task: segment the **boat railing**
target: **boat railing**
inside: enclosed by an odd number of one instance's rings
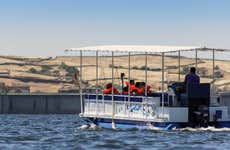
[[[83,115],[90,115],[96,117],[101,117],[103,116],[111,118],[113,117],[118,118],[130,118],[137,119],[135,118],[142,119],[154,119],[159,118],[159,111],[162,109],[156,109],[160,107],[160,97],[151,97],[139,96],[119,95],[109,95],[97,94],[99,95],[93,94],[84,94],[84,101],[83,105],[84,110],[83,111]]]

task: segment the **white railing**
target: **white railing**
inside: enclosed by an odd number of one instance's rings
[[[117,118],[145,119],[149,120],[150,119],[154,119],[159,118],[159,113],[157,107],[159,108],[160,106],[160,97],[144,97],[132,96],[121,95],[117,96],[113,96],[121,99],[119,100],[114,100],[114,117]],[[112,99],[111,95],[100,95],[101,97],[100,99],[95,97],[97,96],[95,94],[93,98],[89,98],[92,97],[92,94],[87,95],[86,93],[84,100],[84,107],[83,105],[84,110],[83,114],[86,115],[90,115],[100,117],[106,116],[107,117],[112,118],[113,110],[112,100],[105,100],[104,97],[106,96],[110,96]],[[135,99],[139,99],[139,101],[135,101]]]

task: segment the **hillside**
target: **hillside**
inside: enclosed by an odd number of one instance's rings
[[[8,86],[13,86],[17,85],[30,86],[30,92],[58,92],[59,89],[78,89],[78,86],[77,82],[73,82],[74,73],[78,73],[79,68],[79,57],[75,56],[66,56],[50,58],[45,58],[14,56],[0,56],[0,82],[4,82]],[[148,83],[152,86],[154,90],[160,90],[161,84],[161,56],[151,55],[148,58]],[[215,82],[218,86],[219,90],[228,90],[230,82],[230,62],[226,61],[216,61],[215,71],[218,76]],[[96,57],[88,56],[83,58],[83,78],[85,87],[92,87],[95,85],[96,73]],[[131,78],[137,81],[145,81],[145,56],[141,55],[131,56]],[[111,67],[112,67],[111,57],[105,57],[99,57],[99,84],[102,86],[111,81],[112,71]],[[115,84],[121,85],[120,77],[120,73],[125,73],[125,77],[128,78],[128,56],[118,56],[114,58],[114,64]],[[165,57],[165,77],[168,82],[178,80],[178,59],[174,57]],[[212,82],[212,62],[209,60],[199,61],[198,68],[199,73],[202,77],[201,82]],[[185,74],[190,66],[194,66],[195,60],[187,58],[181,58],[181,73]],[[183,81],[184,74],[181,77],[181,81]]]

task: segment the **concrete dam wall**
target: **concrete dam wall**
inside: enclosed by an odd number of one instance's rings
[[[28,93],[30,94],[1,94],[0,97],[0,114],[79,114],[80,112],[80,98],[79,94],[34,94]]]
[[[80,112],[80,94],[66,93],[42,94],[38,93],[18,94],[13,93],[11,94],[0,94],[0,114],[79,114]],[[221,93],[220,96],[220,101],[221,105],[228,106],[230,106],[230,93]],[[230,109],[229,107],[229,111],[230,113]]]

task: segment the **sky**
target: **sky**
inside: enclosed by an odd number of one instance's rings
[[[126,44],[143,45],[171,45],[194,46],[202,46],[220,48],[230,48],[230,0],[0,0],[0,55],[16,55],[39,56],[49,56],[64,55],[65,48],[81,47],[85,46]]]

